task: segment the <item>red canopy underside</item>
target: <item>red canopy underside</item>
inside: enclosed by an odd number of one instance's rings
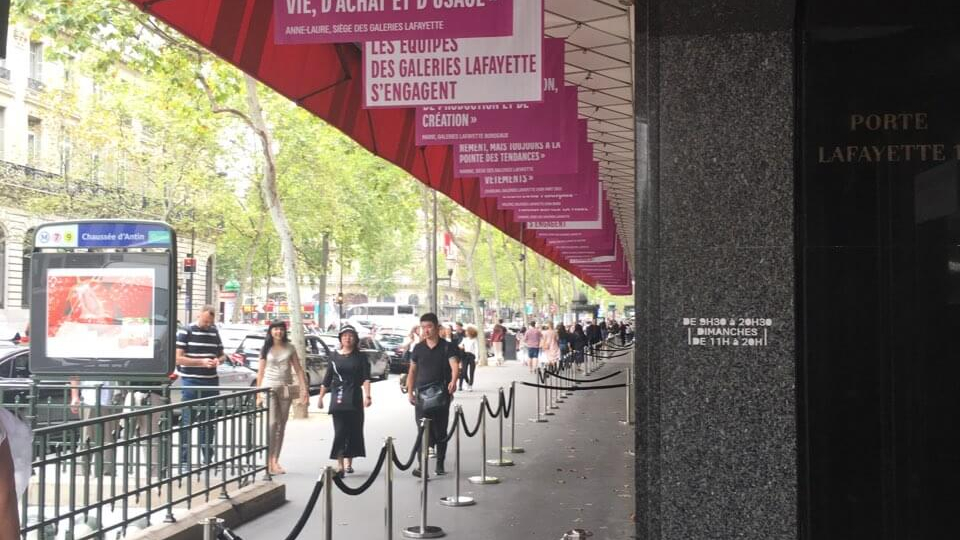
[[[273,34],[273,0],[129,0],[142,9],[180,31],[186,36],[337,128],[373,153],[401,167],[428,186],[443,193],[479,217],[557,264],[591,286],[596,286],[596,281],[567,262],[557,251],[513,219],[512,212],[497,210],[495,199],[480,197],[478,179],[453,179],[452,147],[448,146],[417,147],[414,143],[414,109],[362,109],[361,51],[352,44],[275,45]]]

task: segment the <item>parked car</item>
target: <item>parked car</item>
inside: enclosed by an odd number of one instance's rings
[[[235,351],[246,336],[260,332],[266,335],[266,328],[260,325],[250,324],[226,324],[217,328],[225,351],[229,354]]]
[[[385,380],[388,378],[390,370],[390,360],[387,351],[382,347],[373,339],[369,337],[360,337],[359,350],[366,356],[371,368],[371,379]],[[340,346],[337,334],[321,334],[319,337],[324,341],[331,350],[338,350]]]
[[[4,406],[16,413],[16,409],[22,407],[19,414],[26,414],[26,407],[29,402],[29,390],[25,388],[31,384],[31,374],[29,370],[29,347],[5,344],[0,349],[0,400]],[[79,415],[70,411],[69,404],[70,395],[68,383],[64,382],[41,383],[43,387],[38,390],[36,421],[37,427],[53,424],[58,424],[79,419]]]
[[[319,388],[325,372],[330,352],[327,346],[319,336],[309,335],[305,337],[307,354],[305,372],[310,394],[314,395],[319,393]],[[263,332],[247,334],[235,352],[229,355],[232,361],[243,365],[252,370],[255,378],[259,366],[260,352],[265,342],[266,334]]]
[[[377,334],[376,339],[380,346],[387,351],[390,363],[390,372],[397,373],[405,372],[409,365],[409,358],[407,354],[407,348],[404,344],[406,340],[405,336],[401,334],[381,332]]]

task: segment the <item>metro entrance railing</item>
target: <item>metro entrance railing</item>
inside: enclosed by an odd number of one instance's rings
[[[257,403],[257,395],[270,389],[227,387],[210,387],[203,390],[218,390],[220,395],[178,402],[179,387],[91,385],[80,389],[109,390],[125,397],[124,404],[96,404],[88,419],[55,422],[73,416],[68,398],[69,386],[33,384],[20,387],[3,386],[1,397],[16,395],[3,405],[34,426],[32,478],[20,502],[21,538],[115,538],[160,522],[175,522],[175,509],[188,509],[198,502],[230,498],[230,492],[271,477],[266,467],[268,439],[269,398]],[[55,399],[49,392],[65,392],[63,400]],[[113,414],[98,415],[103,411],[120,411]],[[46,400],[37,399],[45,391]]]

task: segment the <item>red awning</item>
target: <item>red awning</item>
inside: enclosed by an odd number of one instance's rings
[[[183,34],[337,128],[373,153],[401,167],[425,184],[443,193],[471,212],[560,266],[591,286],[597,284],[591,277],[572,266],[556,251],[512,219],[512,212],[497,210],[495,200],[480,197],[478,181],[474,179],[454,179],[452,172],[452,149],[448,146],[417,147],[414,143],[414,109],[362,109],[361,51],[351,44],[275,45],[273,34],[273,0],[129,0],[145,11],[177,29]]]

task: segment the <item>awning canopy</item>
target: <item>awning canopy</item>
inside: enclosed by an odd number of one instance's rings
[[[447,146],[418,147],[414,143],[414,109],[362,109],[361,51],[353,44],[275,45],[273,33],[273,0],[129,0],[145,11],[168,24],[194,41],[337,128],[370,151],[399,166],[430,187],[440,191],[476,215],[593,286],[599,281],[571,264],[559,252],[515,221],[510,210],[498,210],[495,199],[481,197],[477,179],[454,179],[452,149]],[[568,38],[566,71],[569,83],[581,85],[580,117],[589,118],[589,136],[597,148],[595,159],[601,160],[601,178],[612,195],[610,200],[622,243],[633,259],[633,183],[632,42],[628,9],[609,0],[546,0],[546,35]]]

